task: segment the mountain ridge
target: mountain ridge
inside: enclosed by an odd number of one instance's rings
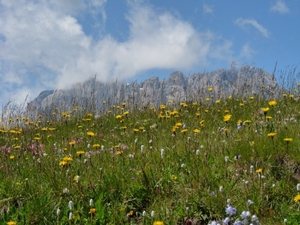
[[[272,96],[278,94],[279,87],[274,76],[261,68],[251,67],[246,65],[239,68],[224,69],[220,69],[209,72],[192,74],[186,78],[181,71],[175,71],[169,75],[169,77],[162,80],[155,76],[140,83],[134,82],[128,84],[124,81],[118,81],[107,83],[100,83],[95,77],[84,82],[73,86],[69,89],[48,91],[41,92],[35,99],[28,103],[26,112],[29,114],[44,113],[48,113],[52,112],[54,107],[58,107],[63,111],[70,111],[75,106],[79,106],[83,108],[88,109],[96,114],[104,112],[109,106],[118,105],[125,101],[129,108],[134,108],[151,105],[157,106],[172,100],[173,102],[190,101],[202,101],[208,97],[216,99],[223,98],[229,95],[241,95],[246,92],[254,94],[262,91],[261,85],[265,86],[264,90],[264,95]],[[213,86],[213,91],[208,93],[207,89]],[[103,104],[104,100],[106,104]]]

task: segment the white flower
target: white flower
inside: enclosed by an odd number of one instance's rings
[[[63,191],[64,194],[68,194],[69,193],[69,189],[68,188],[64,188]]]
[[[225,156],[225,162],[228,162],[229,158],[229,156]]]
[[[145,217],[146,215],[146,213],[145,209],[142,213],[142,216]]]
[[[90,199],[89,201],[89,205],[92,207],[94,204],[93,199]]]
[[[69,214],[69,220],[72,220],[73,216],[71,211]]]
[[[144,151],[144,145],[141,145],[141,152],[143,155]]]
[[[300,191],[300,184],[299,182],[296,186],[297,191]]]
[[[181,163],[181,168],[184,168],[185,166],[184,162],[182,165]]]
[[[59,217],[61,211],[58,207],[56,211],[57,217]]]
[[[164,156],[164,149],[161,149],[161,157],[163,160]]]
[[[220,186],[219,189],[220,192],[223,192],[224,188],[223,190],[223,186]]]
[[[198,148],[196,151],[196,155],[199,155],[200,154],[200,150]]]
[[[150,214],[152,218],[155,216],[155,212],[153,211],[151,211],[151,214]]]
[[[74,204],[72,201],[69,201],[68,206],[71,211],[73,210]]]

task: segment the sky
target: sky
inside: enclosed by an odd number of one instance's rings
[[[78,82],[83,82],[92,76],[103,82],[112,82],[124,80],[128,82],[141,81],[157,75],[161,79],[167,78],[173,71],[182,71],[185,76],[196,73],[207,72],[222,68],[230,68],[233,62],[238,67],[246,64],[264,69],[272,73],[276,65],[277,71],[286,71],[292,68],[298,68],[300,61],[300,0],[253,0],[249,1],[233,0],[228,1],[210,0],[0,0],[0,105],[12,101],[17,104],[32,100],[43,90],[65,89]]]

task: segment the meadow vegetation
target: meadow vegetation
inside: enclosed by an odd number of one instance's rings
[[[0,224],[173,224],[297,224],[300,219],[300,141],[300,105],[298,101],[299,88],[296,84],[292,92],[286,92],[276,97],[249,93],[221,98],[212,95],[213,87],[208,87],[202,101],[179,102],[168,101],[158,106],[144,106],[133,109],[125,102],[118,105],[106,106],[107,112],[95,118],[95,112],[76,106],[70,111],[54,107],[50,116],[38,115],[35,119],[24,116],[10,118],[8,125],[1,125],[0,136]]]

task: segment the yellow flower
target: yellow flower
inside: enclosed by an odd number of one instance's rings
[[[67,156],[63,158],[63,161],[65,161],[69,163],[70,162],[74,160],[70,157],[68,156]]]
[[[94,132],[90,131],[88,131],[87,134],[89,137],[94,137],[95,136]]]
[[[96,213],[96,209],[95,208],[91,208],[89,213],[91,214],[95,214]]]
[[[262,168],[260,168],[255,171],[257,173],[262,173]]]
[[[160,109],[164,110],[166,107],[164,104],[161,104],[160,107]]]
[[[210,91],[213,91],[213,87],[209,87],[208,90],[208,91],[212,92]]]
[[[196,128],[192,131],[195,133],[200,133],[200,130]]]
[[[136,133],[140,130],[136,128],[135,128],[133,129],[134,133]]]
[[[268,137],[272,137],[272,138],[277,135],[276,134],[275,132],[271,132],[273,133],[268,133],[267,135]]]
[[[100,144],[93,144],[93,148],[97,148],[100,147]]]
[[[116,154],[118,155],[122,155],[123,153],[123,151],[117,151]]]
[[[14,221],[11,221],[7,222],[7,225],[14,225],[18,224]]]
[[[220,102],[219,98],[218,100],[215,101],[215,103],[219,104]]]
[[[177,180],[177,176],[173,175],[171,175],[170,178],[171,180],[176,181]]]
[[[294,198],[295,203],[296,202],[300,201],[300,194],[297,194]]]
[[[270,110],[269,109],[268,107],[265,107],[260,109],[265,113],[266,113]]]
[[[227,122],[231,119],[232,115],[228,114],[224,116],[224,119],[223,117],[224,122]]]
[[[58,164],[61,166],[65,166],[69,164],[68,162],[63,160],[64,161],[62,161]]]
[[[153,225],[163,225],[165,224],[161,221],[154,221]]]
[[[72,141],[71,142],[70,140],[69,145],[74,146],[76,142],[74,140]]]
[[[12,154],[9,158],[12,160],[15,158],[14,154],[13,156]]]
[[[82,151],[77,151],[76,154],[80,156],[84,154],[85,152],[81,150]]]
[[[293,139],[291,138],[285,138],[284,141],[289,142],[293,141]]]
[[[78,183],[80,178],[80,176],[79,175],[75,175],[73,179],[74,181]]]
[[[188,129],[184,129],[180,131],[182,132],[180,133],[182,133],[184,134],[188,132]]]
[[[277,105],[277,102],[275,100],[271,100],[271,102],[270,100],[268,104],[271,106],[273,106]]]

